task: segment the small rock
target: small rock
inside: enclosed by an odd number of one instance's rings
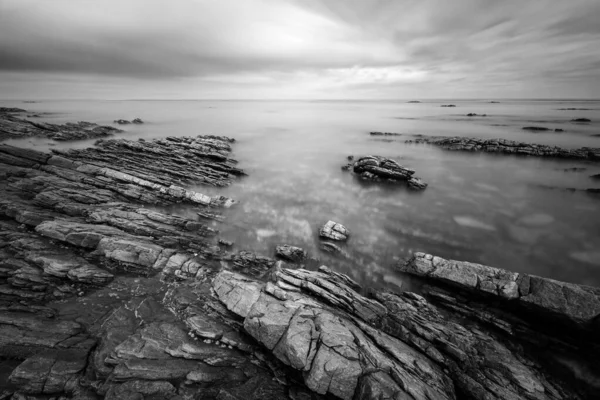
[[[300,263],[306,260],[307,256],[307,252],[301,248],[293,246],[285,245],[277,246],[275,251],[277,256],[295,263]]]
[[[338,241],[346,241],[350,234],[347,228],[340,224],[336,222],[330,220],[320,229],[319,234],[322,237]]]

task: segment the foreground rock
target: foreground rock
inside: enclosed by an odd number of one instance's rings
[[[56,124],[36,122],[23,118],[26,111],[18,108],[6,108],[2,107],[0,110],[0,140],[11,138],[42,137],[58,141],[64,141],[77,140],[107,137],[124,131],[108,126],[103,126],[93,123],[82,121],[76,123]]]
[[[503,139],[485,139],[460,137],[426,136],[419,135],[414,139],[407,140],[406,143],[429,144],[441,147],[447,150],[497,153],[545,157],[575,159],[588,160],[596,161],[600,160],[600,148],[583,147],[578,149],[568,149],[552,146],[519,142]]]
[[[465,299],[441,288],[429,287],[425,290],[430,300],[413,293],[375,293],[372,299],[358,294],[359,286],[345,276],[322,267],[317,271],[280,269],[274,275],[273,282],[260,283],[227,271],[220,272],[212,283],[216,294],[229,310],[242,317],[244,330],[271,352],[283,363],[301,372],[305,383],[312,391],[345,399],[403,398],[422,399],[551,399],[594,398],[599,392],[594,356],[598,351],[594,336],[586,336],[585,325],[572,325],[568,336],[548,330],[536,320],[519,318],[519,314],[508,313],[511,303],[497,304],[476,296]],[[483,276],[492,285],[503,287],[501,281],[510,272],[490,269]],[[575,298],[572,306],[581,308],[581,313],[569,311],[569,315],[585,313],[585,321],[590,322],[593,312],[583,310],[589,303],[578,304]],[[544,315],[549,323],[556,317],[563,321],[562,309]],[[579,298],[588,300],[595,306],[594,294]],[[555,295],[562,295],[559,286]],[[480,273],[477,268],[469,273]]]
[[[368,156],[359,158],[355,161],[350,163],[342,168],[351,171],[358,175],[361,179],[378,182],[401,183],[405,183],[409,189],[418,190],[422,190],[426,188],[427,184],[421,181],[421,179],[413,176],[416,171],[402,166],[394,160],[379,156]]]

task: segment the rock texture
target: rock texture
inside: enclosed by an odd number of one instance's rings
[[[26,110],[15,108],[10,108],[0,107],[0,140],[9,138],[42,137],[58,141],[65,141],[87,139],[107,137],[124,131],[108,126],[103,126],[93,123],[82,121],[76,123],[56,124],[38,122],[23,118]]]
[[[417,135],[416,139],[407,140],[406,143],[429,144],[441,147],[447,150],[497,153],[545,157],[574,159],[589,160],[596,161],[600,160],[600,148],[583,147],[578,149],[565,149],[559,147],[519,142],[503,139],[487,139],[456,137],[424,136]]]
[[[571,325],[571,338],[546,329],[543,325],[507,311],[514,294],[515,274],[488,267],[464,265],[464,272],[451,267],[454,262],[444,261],[452,272],[443,272],[448,280],[471,283],[469,276],[480,274],[485,284],[504,304],[489,298],[472,297],[467,300],[441,288],[429,287],[426,291],[428,299],[414,293],[374,293],[372,298],[361,296],[357,283],[324,267],[316,271],[280,269],[273,276],[272,282],[260,283],[227,271],[220,272],[213,282],[214,291],[228,309],[242,317],[244,330],[274,354],[281,362],[301,372],[305,383],[312,391],[345,399],[399,398],[426,399],[553,399],[594,398],[598,393],[595,357],[586,351],[598,351],[593,337],[588,336],[584,345],[586,330],[580,323],[589,323],[593,312],[583,311],[589,303],[579,303],[579,312],[569,311],[567,316],[578,315],[576,325]],[[435,264],[442,265],[441,259],[418,254],[408,265],[436,259]],[[544,314],[550,321],[562,321],[564,309]],[[578,316],[587,313],[583,320]]]
[[[337,241],[346,241],[350,235],[349,230],[344,226],[336,222],[329,220],[319,231],[319,236],[323,238],[332,240]]]
[[[421,179],[413,176],[415,172],[414,170],[404,167],[394,160],[379,156],[368,156],[361,157],[343,167],[343,169],[351,171],[362,179],[370,181],[378,182],[401,183],[406,184],[409,189],[418,190],[423,190],[428,186]]]

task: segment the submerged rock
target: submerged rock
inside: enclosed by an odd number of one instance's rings
[[[319,235],[320,237],[337,241],[346,241],[350,234],[349,230],[344,226],[336,222],[329,220],[319,231]]]
[[[368,156],[358,158],[357,160],[342,167],[343,170],[351,170],[362,179],[377,182],[387,182],[394,183],[398,182],[405,183],[410,189],[419,190],[425,189],[428,186],[418,178],[413,176],[415,172],[414,170],[404,167],[394,160],[379,156]]]
[[[588,123],[586,122],[591,122],[591,120],[587,118],[574,118],[576,119],[571,119],[571,122],[581,122],[579,123],[583,122]]]

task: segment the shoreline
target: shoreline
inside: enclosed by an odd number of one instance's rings
[[[313,264],[300,249],[284,248],[279,257],[229,249],[232,245],[205,221],[218,222],[221,208],[235,206],[234,200],[218,195],[211,197],[185,188],[193,185],[228,186],[245,173],[230,156],[235,140],[221,136],[196,136],[139,141],[120,139],[102,140],[95,149],[46,152],[0,144],[0,188],[4,194],[0,203],[0,270],[3,282],[0,286],[0,357],[15,361],[6,390],[36,395],[66,395],[119,398],[132,391],[167,398],[198,392],[208,397],[307,398],[315,394],[336,396],[343,399],[406,396],[417,398],[453,399],[457,396],[557,399],[600,395],[595,379],[600,289],[555,281],[466,262],[460,262],[419,254],[397,266],[402,272],[422,277],[426,285],[423,296],[407,291],[399,293],[370,293],[346,276]],[[196,208],[207,219],[197,220],[156,212],[147,206],[181,204]],[[348,236],[344,226],[335,228],[334,240]],[[400,165],[385,165],[398,174]]]

